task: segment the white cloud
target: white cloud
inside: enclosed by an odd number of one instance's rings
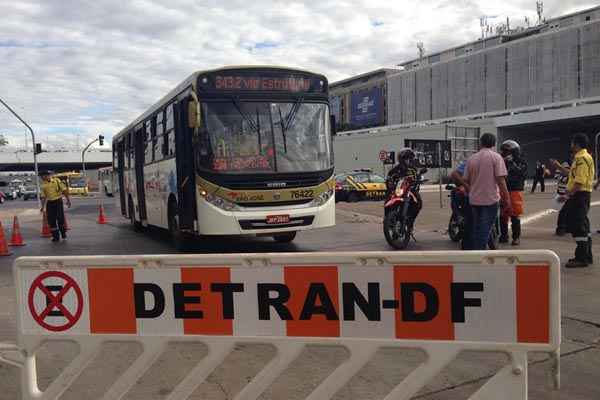
[[[295,66],[324,73],[333,81],[384,66],[390,66],[417,56],[416,41],[423,41],[427,51],[435,51],[477,38],[480,34],[479,16],[486,15],[510,16],[514,24],[521,24],[525,15],[535,21],[535,3],[530,0],[508,0],[504,2],[491,2],[480,0],[401,0],[328,0],[312,1],[172,0],[168,2],[107,0],[18,1],[0,0],[3,18],[0,28],[0,96],[30,123],[46,146],[66,146],[91,140],[100,132],[110,137],[193,71],[232,64],[271,64]],[[13,145],[24,145],[25,129],[7,111],[0,109],[0,134],[5,134]],[[545,0],[545,15],[554,16],[593,6],[589,1],[569,0]]]

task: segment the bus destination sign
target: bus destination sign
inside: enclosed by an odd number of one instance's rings
[[[264,91],[281,91],[304,92],[309,91],[311,84],[310,80],[302,77],[288,77],[284,78],[268,77],[222,76],[215,76],[215,88],[221,90],[241,90]]]
[[[213,86],[215,90],[222,91],[244,91],[287,92],[323,92],[324,88],[324,83],[318,79],[312,79],[308,77],[300,76],[263,76],[239,75],[233,74],[231,75],[216,75],[213,79]]]

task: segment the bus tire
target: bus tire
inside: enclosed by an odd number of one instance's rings
[[[173,198],[169,201],[168,214],[168,226],[169,232],[173,246],[179,251],[185,251],[189,249],[189,241],[185,234],[179,230],[178,220],[176,219],[177,213],[177,207],[176,202]]]
[[[135,209],[132,198],[130,197],[129,196],[128,205],[128,214],[132,228],[135,232],[137,232],[141,231],[142,227],[141,223],[136,221],[135,220]]]
[[[273,235],[273,239],[278,243],[288,243],[292,242],[295,238],[297,234],[296,230],[291,232],[284,232]]]

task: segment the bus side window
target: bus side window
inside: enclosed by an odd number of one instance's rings
[[[176,103],[172,103],[167,106],[166,111],[165,131],[163,144],[162,148],[163,154],[166,157],[173,155],[175,151],[175,142],[174,119],[174,104]]]
[[[145,155],[145,163],[148,164],[152,163],[153,159],[153,148],[152,144],[153,140],[152,129],[152,125],[150,121],[146,121],[145,124],[145,133],[144,131],[145,137],[144,143],[145,149],[144,153]]]
[[[154,150],[154,158],[156,162],[164,158],[163,155],[162,148],[164,129],[164,113],[161,109],[158,113],[156,117],[156,133],[155,138],[153,142]]]
[[[134,159],[133,138],[133,131],[131,131],[127,134],[125,143],[126,149],[125,148],[126,154],[126,166],[129,170],[134,164]]]

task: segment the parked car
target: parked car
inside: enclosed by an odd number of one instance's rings
[[[343,201],[354,202],[362,200],[380,200],[385,198],[386,192],[386,188],[385,179],[375,174],[369,169],[362,169],[346,173],[338,174],[335,178],[336,182],[335,191],[336,201]]]
[[[11,200],[15,200],[18,196],[16,190],[13,188],[9,186],[2,186],[4,187],[0,187],[0,193],[1,191],[5,199]]]
[[[38,195],[37,188],[34,186],[26,186],[22,192],[22,196],[23,200],[36,199],[37,199]]]

